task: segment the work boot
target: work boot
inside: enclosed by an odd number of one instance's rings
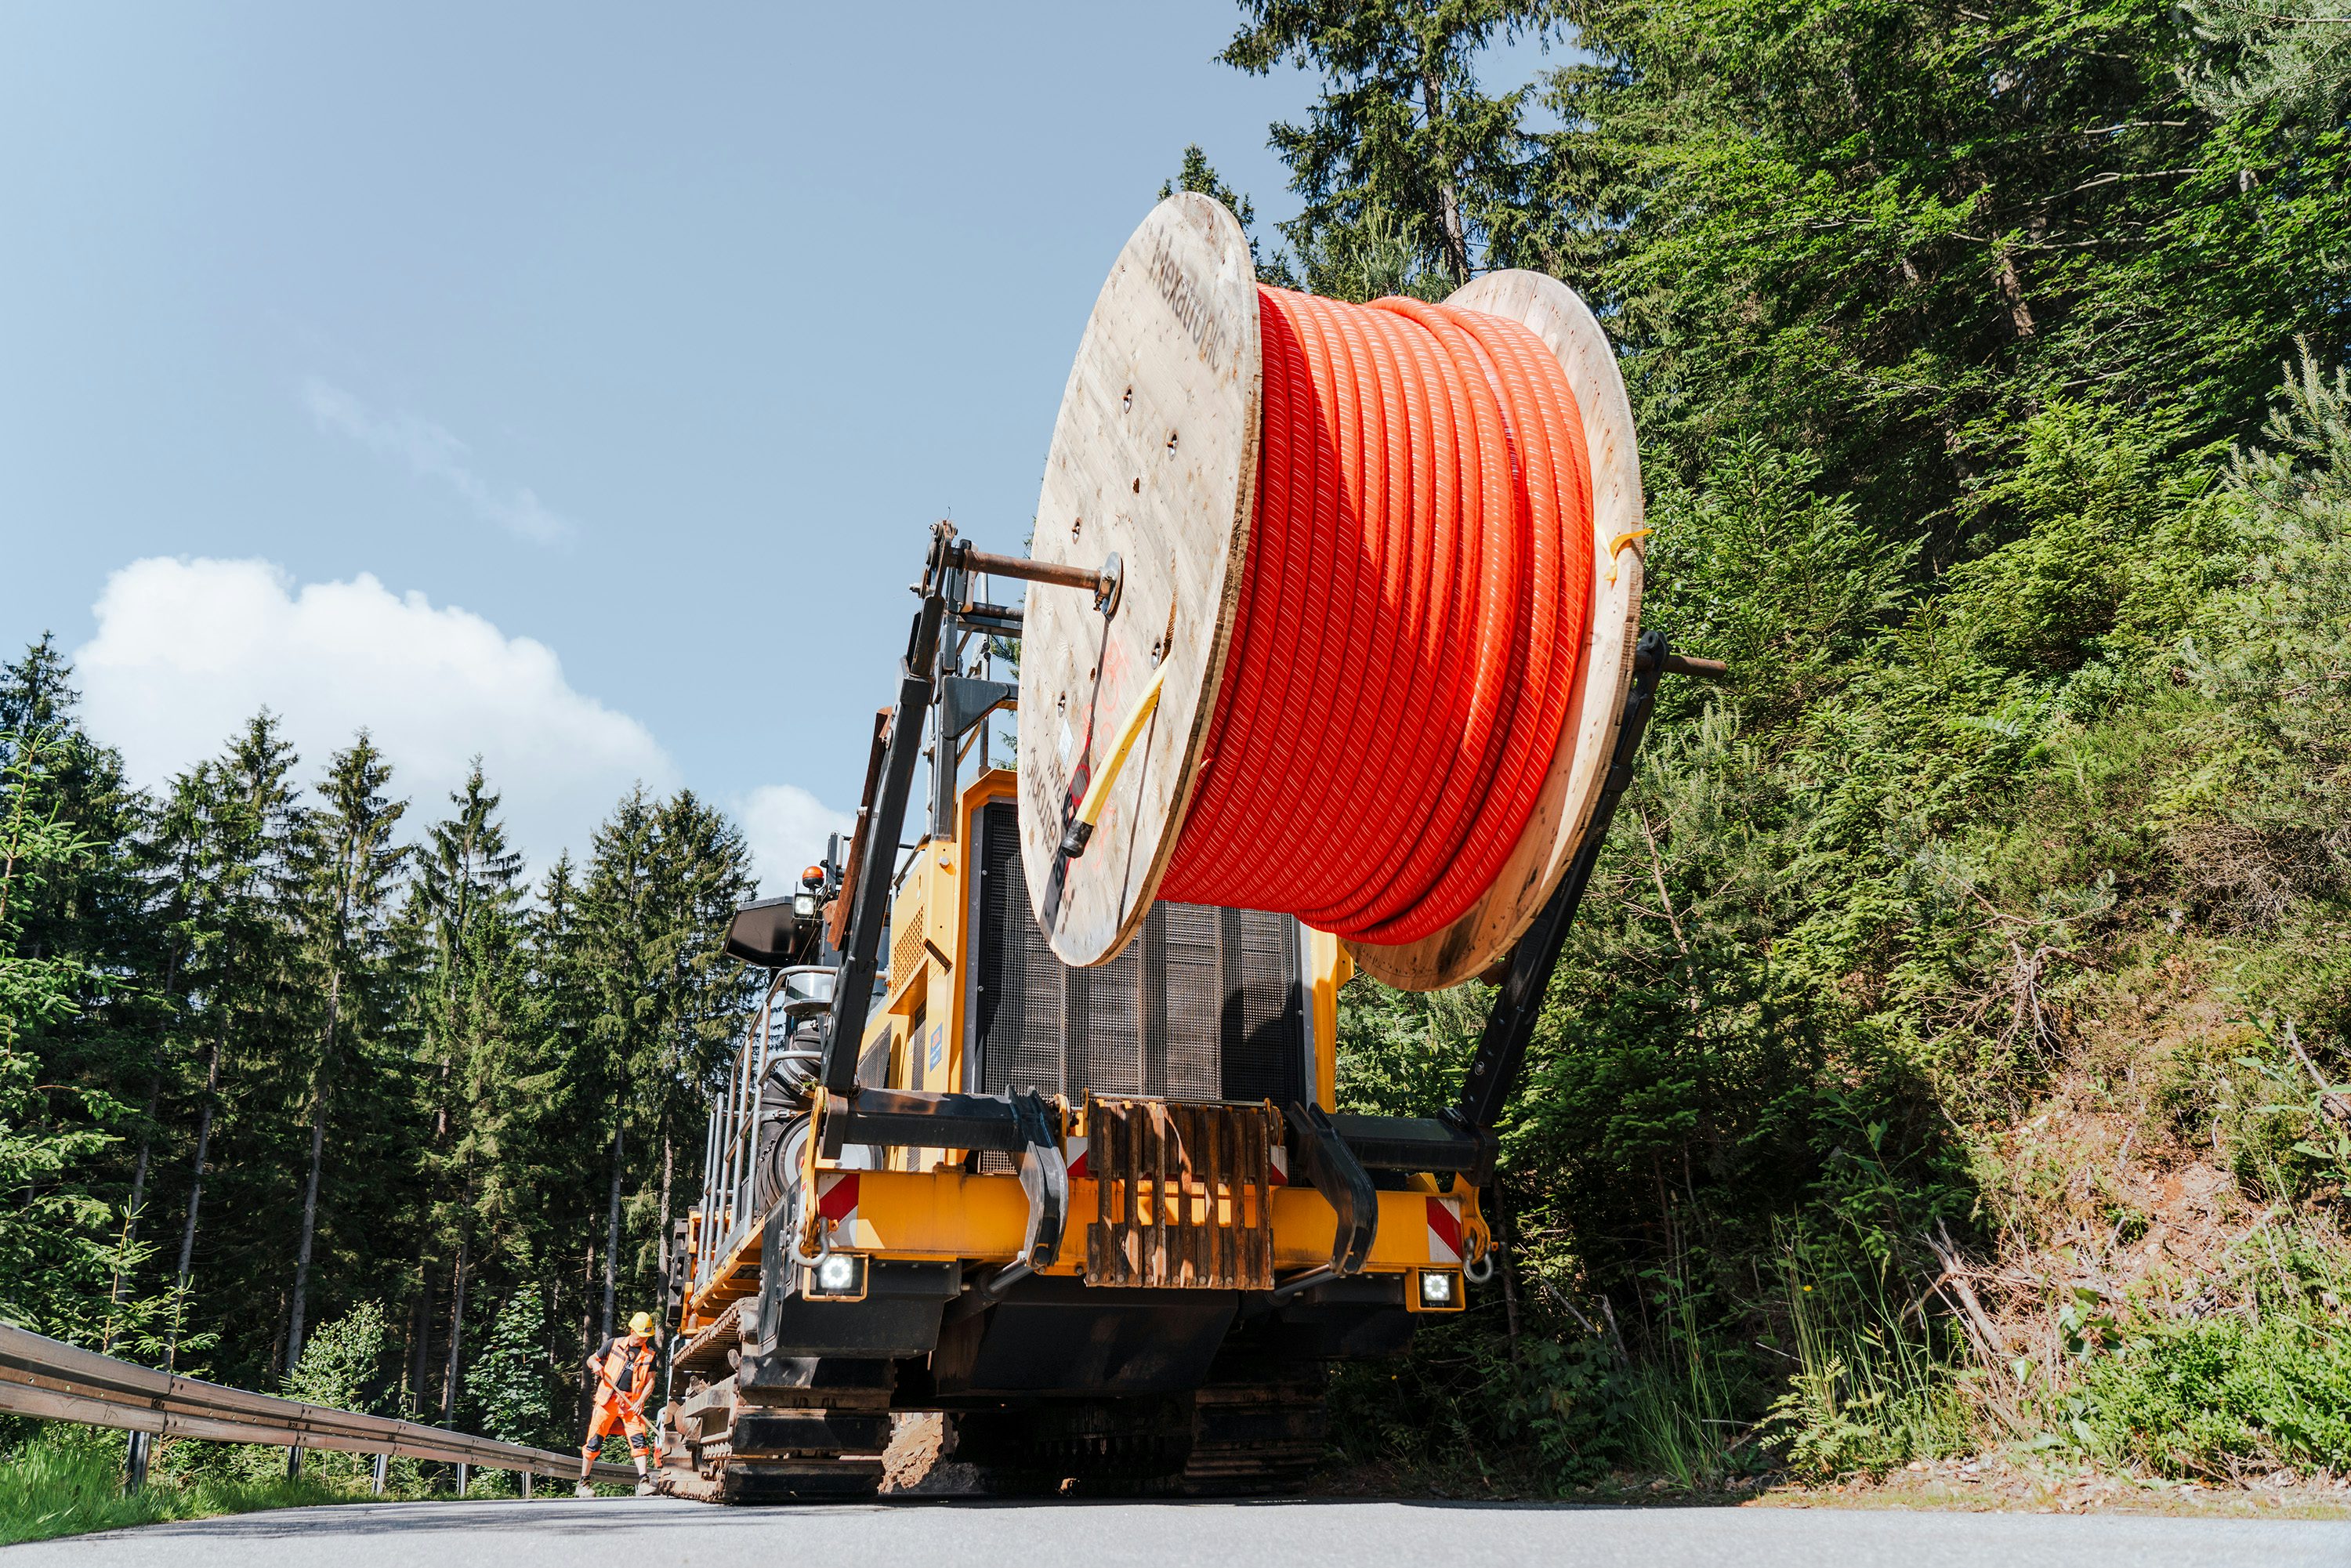
[[[649,1479],[641,1479],[636,1485],[635,1495],[642,1497],[654,1495],[656,1490],[654,1483]]]
[[[582,1481],[577,1484],[575,1490],[575,1497],[581,1499],[592,1499],[596,1494],[591,1485],[586,1481]]]

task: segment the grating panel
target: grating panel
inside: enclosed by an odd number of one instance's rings
[[[1280,1134],[1280,1115],[1270,1105],[1206,1104],[1102,1098],[1089,1094],[1083,1111],[1089,1160],[1096,1179],[1097,1212],[1087,1231],[1086,1281],[1090,1285],[1268,1290],[1273,1283],[1270,1149]]]
[[[1161,1095],[1182,1100],[1270,1100],[1280,1105],[1301,1093],[1304,1034],[1300,1013],[1297,925],[1290,916],[1164,903],[1155,905],[1141,935],[1117,959],[1089,970],[1061,965],[1032,916],[1019,845],[1016,805],[999,800],[977,812],[976,857],[982,877],[971,1053],[978,1092],[1032,1088],[1046,1094]]]
[[[893,991],[904,986],[924,956],[924,935],[925,927],[925,896],[919,886],[902,899],[892,915],[898,927],[893,943],[889,976],[889,988]]]

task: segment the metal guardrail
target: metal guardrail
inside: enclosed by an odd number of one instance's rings
[[[0,1324],[0,1411],[151,1435],[374,1454],[383,1459],[400,1456],[520,1473],[527,1496],[531,1475],[569,1479],[578,1474],[579,1457],[395,1419],[316,1406],[157,1371],[13,1327]],[[633,1483],[633,1467],[599,1462],[593,1472],[596,1479]]]

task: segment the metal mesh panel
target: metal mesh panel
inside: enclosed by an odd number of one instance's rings
[[[1015,818],[1009,806],[990,806],[983,815],[987,828],[977,847],[983,882],[979,896],[978,968],[974,1039],[982,1064],[982,1092],[1000,1092],[1008,1086],[1058,1086],[1062,1075],[1062,969],[1040,934],[1029,908]],[[1007,815],[999,829],[995,813],[1001,809]]]
[[[1225,910],[1224,977],[1227,989],[1221,1079],[1225,1098],[1238,1100],[1271,1099],[1285,1107],[1297,1093],[1301,1040],[1297,1009],[1299,951],[1295,923],[1290,917],[1257,911]]]
[[[908,897],[893,915],[901,925],[893,940],[888,985],[893,991],[904,985],[924,957],[925,919],[924,896],[919,890]]]
[[[1155,904],[1140,937],[1113,962],[1092,969],[1070,968],[1055,958],[1031,912],[1019,844],[1016,805],[999,800],[977,813],[978,910],[977,995],[970,1045],[979,1092],[1031,1088],[1048,1093],[1147,1094],[1182,1100],[1267,1099],[1285,1105],[1301,1092],[1303,1030],[1299,1010],[1297,925],[1289,916],[1173,904]]]
[[[1115,1094],[1139,1094],[1143,1092],[1144,1057],[1142,989],[1147,941],[1135,941],[1110,963],[1089,969],[1070,971],[1072,982],[1081,980],[1088,998],[1081,1012],[1085,1036],[1081,1049],[1074,1041],[1069,1057],[1070,1079],[1062,1085],[1066,1091],[1081,1087]]]

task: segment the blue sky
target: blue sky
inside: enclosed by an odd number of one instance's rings
[[[1270,222],[1294,210],[1265,127],[1302,112],[1312,87],[1295,72],[1252,79],[1214,62],[1238,18],[1230,5],[675,7],[516,4],[100,5],[16,2],[0,13],[0,636],[12,650],[47,628],[78,655],[92,727],[149,782],[215,749],[243,712],[268,702],[314,764],[367,722],[427,804],[481,751],[535,862],[575,846],[629,779],[692,788],[743,816],[772,876],[856,796],[868,714],[886,697],[928,522],[943,514],[989,548],[1020,547],[1069,359],[1102,272],[1193,140]],[[1497,57],[1497,79],[1521,79],[1542,63],[1525,47]]]

